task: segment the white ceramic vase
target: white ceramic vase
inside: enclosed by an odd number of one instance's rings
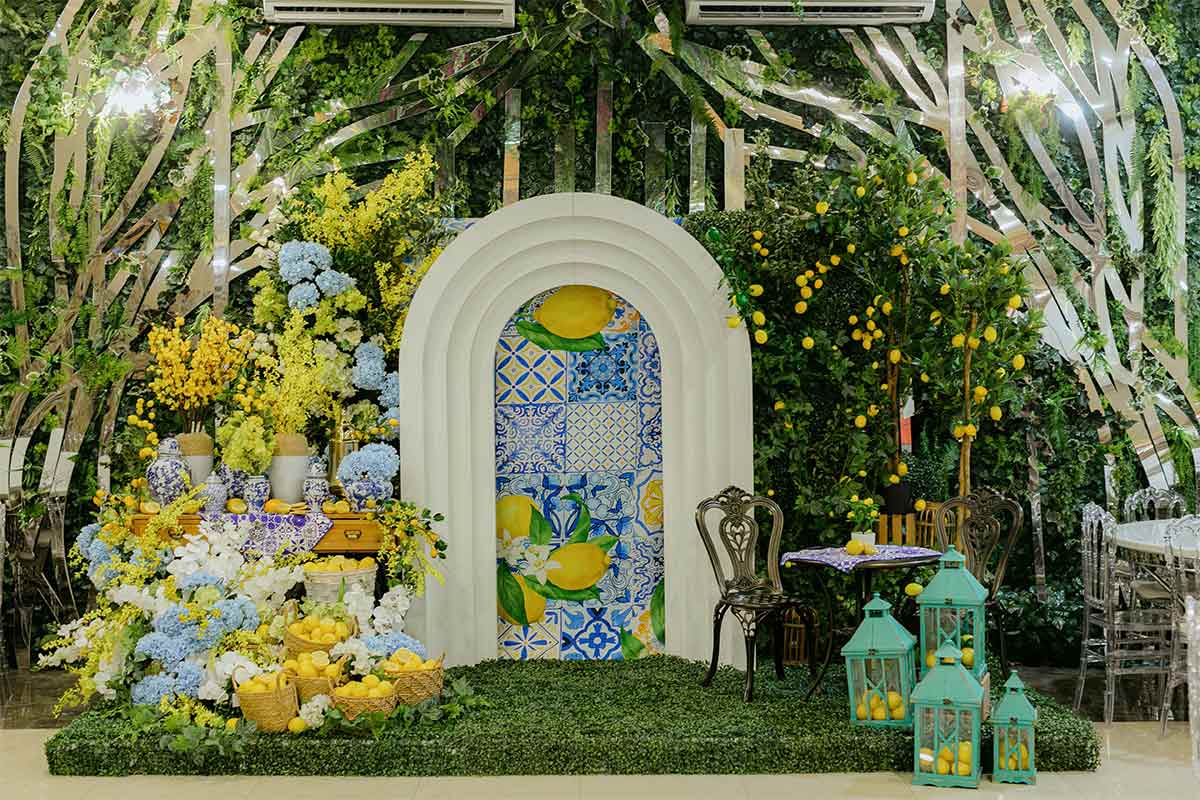
[[[196,486],[206,481],[212,473],[214,461],[213,452],[213,440],[205,432],[179,434],[177,438],[183,459],[188,468],[191,485]]]
[[[303,436],[296,434],[278,434],[276,438],[276,450],[268,474],[270,480],[272,497],[288,503],[297,503],[304,499],[304,483],[309,470],[309,456],[306,442]]]

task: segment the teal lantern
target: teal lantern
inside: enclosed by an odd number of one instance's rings
[[[974,788],[978,786],[981,772],[980,741],[984,689],[971,673],[960,664],[961,652],[950,644],[944,644],[936,652],[934,666],[927,671],[912,693],[914,736],[914,784]]]
[[[1004,694],[993,710],[991,720],[994,733],[994,760],[993,781],[1000,782],[1032,784],[1036,783],[1036,772],[1034,727],[1037,717],[1037,711],[1025,695],[1025,687],[1015,670],[1006,681]]]
[[[911,727],[910,698],[915,681],[914,649],[917,639],[895,620],[890,613],[891,605],[876,594],[864,608],[864,619],[841,652],[846,661],[851,721],[855,724],[877,727]]]
[[[939,561],[939,570],[917,598],[920,614],[920,647],[922,676],[934,666],[936,652],[944,645],[950,645],[960,652],[962,665],[973,673],[976,679],[982,682],[987,671],[985,606],[987,591],[967,569],[965,557],[951,545]]]

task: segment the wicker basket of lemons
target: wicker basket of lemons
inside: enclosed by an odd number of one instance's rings
[[[260,732],[277,733],[287,730],[289,721],[298,714],[297,688],[283,671],[258,675],[240,683],[235,676],[233,680],[234,686],[242,713],[246,720],[254,722]]]
[[[299,652],[296,657],[284,660],[283,669],[296,687],[300,703],[306,703],[318,694],[333,695],[335,689],[342,681],[348,656],[332,662],[328,653],[322,650]]]
[[[298,657],[301,653],[323,651],[327,653],[332,647],[354,635],[358,628],[356,619],[351,616],[348,621],[329,617],[321,617],[311,614],[296,619],[288,624],[284,633],[284,643],[290,656]]]
[[[425,659],[408,649],[402,647],[380,663],[380,668],[393,684],[399,702],[406,705],[417,705],[432,697],[440,696],[444,682],[444,674],[443,659]]]
[[[351,681],[336,688],[333,693],[333,705],[340,710],[347,719],[353,719],[361,714],[369,712],[382,712],[389,713],[396,708],[397,696],[392,682],[370,673],[360,681]]]
[[[333,603],[339,600],[343,593],[358,585],[368,595],[374,594],[377,570],[377,562],[370,556],[359,559],[338,555],[304,563],[305,579],[305,589],[308,600],[320,603]]]

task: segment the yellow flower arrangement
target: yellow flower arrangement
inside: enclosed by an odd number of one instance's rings
[[[330,404],[329,389],[318,379],[321,368],[315,352],[313,339],[309,332],[306,314],[297,311],[288,316],[281,333],[275,338],[276,352],[273,360],[260,359],[269,366],[260,391],[262,407],[269,413],[275,434],[298,434],[303,432],[310,418],[317,410],[327,408]]]
[[[194,347],[190,338],[185,335],[182,317],[177,317],[172,327],[154,326],[149,333],[149,346],[154,362],[150,367],[152,378],[149,387],[161,405],[181,413],[187,431],[198,431],[207,409],[241,370],[254,334],[216,316],[209,316],[202,323],[198,339]]]

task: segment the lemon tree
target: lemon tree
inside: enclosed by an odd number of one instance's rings
[[[939,414],[959,444],[959,495],[971,492],[971,446],[986,426],[1000,421],[1018,396],[1016,383],[1026,365],[1026,356],[1036,345],[1042,323],[1041,311],[1028,307],[1029,287],[1005,244],[981,247],[969,240],[961,246],[946,243],[937,269],[926,276],[921,304],[930,327],[916,359],[926,403]]]

